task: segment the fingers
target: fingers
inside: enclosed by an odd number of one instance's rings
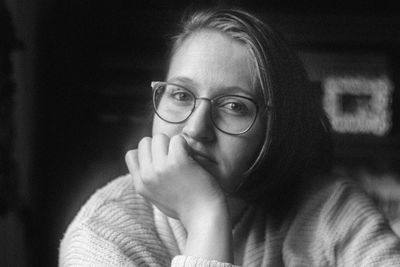
[[[125,155],[125,161],[127,165],[129,172],[132,174],[136,173],[139,169],[138,158],[138,153],[137,149],[133,150],[129,150]]]
[[[176,135],[171,138],[164,134],[154,135],[154,138],[145,137],[139,142],[137,150],[133,150],[127,153],[126,160],[130,171],[132,175],[136,175],[145,185],[149,181],[154,179],[159,174],[164,172],[169,163],[180,164],[190,158],[189,153],[190,149],[184,137],[180,135]]]
[[[170,140],[168,136],[164,134],[161,134],[153,136],[151,149],[152,153],[152,158],[154,166],[155,165],[161,164],[166,161],[166,157],[168,153]]]
[[[140,172],[143,177],[144,172],[145,173],[149,173],[152,169],[152,153],[151,149],[152,145],[152,138],[148,137],[145,137],[139,142],[138,147],[138,160]]]
[[[142,180],[140,176],[138,157],[138,150],[134,149],[136,150],[131,150],[126,153],[125,157],[125,161],[128,167],[130,173],[133,179],[135,189],[138,193],[143,192],[144,188]]]
[[[181,135],[176,135],[171,138],[171,139],[169,147],[169,155],[172,157],[179,159],[187,159],[189,156],[189,146],[187,143],[185,138]]]

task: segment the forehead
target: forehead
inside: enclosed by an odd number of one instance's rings
[[[220,32],[208,30],[203,30],[192,34],[183,41],[172,56],[167,77],[168,80],[179,78],[183,80],[191,80],[195,86],[208,88],[229,87],[235,87],[239,86],[250,93],[255,94],[253,83],[253,69],[251,66],[250,54],[246,46],[242,43]]]

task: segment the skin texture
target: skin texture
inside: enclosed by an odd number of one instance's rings
[[[252,97],[255,101],[260,99],[256,90],[252,85],[252,75],[248,57],[248,52],[244,45],[217,32],[204,31],[191,36],[184,42],[173,57],[171,63],[167,77],[167,81],[178,83],[193,91],[197,97],[206,97],[211,98],[223,94],[235,94]],[[200,101],[195,111],[186,123],[176,125],[164,122],[155,115],[153,126],[153,136],[159,133],[163,133],[171,137],[178,134],[182,134],[191,148],[208,156],[211,160],[208,165],[206,160],[198,160],[218,181],[223,188],[229,192],[234,190],[242,178],[242,173],[246,171],[257,155],[264,137],[264,120],[257,119],[250,131],[240,136],[231,136],[217,130],[212,124],[210,117],[210,105],[205,101]]]
[[[210,117],[210,103],[206,101],[199,101],[195,111],[188,120],[180,124],[167,123],[155,115],[153,123],[153,137],[145,137],[139,142],[138,149],[129,151],[126,156],[126,161],[133,178],[137,192],[154,204],[167,215],[180,220],[188,231],[188,238],[184,254],[233,263],[232,242],[232,227],[242,211],[245,205],[241,200],[226,197],[226,192],[232,192],[244,178],[242,174],[247,170],[257,155],[262,143],[266,126],[263,118],[258,117],[251,129],[243,135],[234,136],[223,133],[214,127]],[[197,97],[211,98],[225,94],[235,94],[260,99],[252,85],[252,73],[250,68],[248,51],[244,45],[218,32],[203,30],[188,37],[178,49],[172,58],[166,81],[179,84],[194,92]]]

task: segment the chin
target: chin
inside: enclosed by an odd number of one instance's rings
[[[234,192],[241,180],[239,175],[235,174],[228,174],[230,175],[226,175],[220,176],[219,181],[218,181],[223,190],[228,193]]]

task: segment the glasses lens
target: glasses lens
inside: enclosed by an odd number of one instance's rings
[[[191,92],[183,88],[176,85],[170,84],[161,84],[155,88],[153,98],[154,106],[155,110],[159,117],[166,121],[173,123],[178,123],[183,121],[187,119],[190,115],[194,107],[195,103],[195,99]]]
[[[251,100],[245,97],[237,96],[224,96],[214,100],[213,111],[212,113],[214,122],[217,128],[225,132],[233,134],[238,134],[242,133],[246,131],[251,127],[255,120],[257,115],[257,107],[255,103]]]

